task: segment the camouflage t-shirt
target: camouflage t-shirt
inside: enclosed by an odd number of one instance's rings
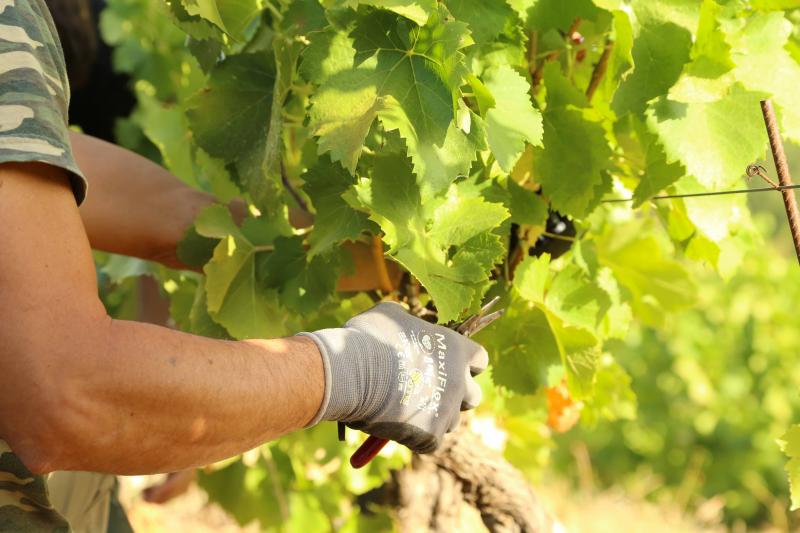
[[[64,57],[50,14],[43,0],[0,0],[0,163],[39,161],[63,168],[69,172],[74,192],[78,203],[82,202],[86,193],[86,183],[72,156],[67,127],[67,116],[69,93]],[[29,532],[35,531],[64,532],[69,530],[67,523],[50,505],[44,476],[33,476],[5,442],[0,439],[0,531]]]
[[[86,182],[74,161],[68,135],[68,122],[69,88],[64,56],[51,16],[43,0],[0,0],[0,163],[40,161],[68,170],[77,202],[82,203],[86,193]]]

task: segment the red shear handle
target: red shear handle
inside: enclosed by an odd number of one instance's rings
[[[372,436],[369,436],[365,442],[354,452],[350,459],[350,463],[352,467],[357,469],[362,467],[369,463],[383,448],[389,441],[385,439]]]

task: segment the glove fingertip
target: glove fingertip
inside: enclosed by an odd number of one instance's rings
[[[481,402],[483,394],[481,387],[473,378],[468,376],[466,379],[466,390],[461,405],[461,411],[475,409]]]
[[[479,375],[487,369],[489,362],[489,358],[487,350],[482,346],[476,343],[477,348],[472,355],[469,362],[470,371],[473,376]]]

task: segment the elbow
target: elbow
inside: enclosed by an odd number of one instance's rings
[[[89,376],[94,365],[96,340],[88,337],[102,328],[97,327],[76,331],[74,322],[69,332],[57,332],[46,336],[52,338],[50,342],[28,339],[23,342],[10,343],[10,349],[0,350],[0,365],[9,369],[0,381],[0,439],[4,440],[33,475],[40,475],[59,470],[78,470],[83,468],[81,457],[85,457],[93,416]]]
[[[20,461],[33,476],[45,475],[58,470],[63,470],[50,447],[44,447],[38,439],[24,439],[20,441],[13,440],[9,437],[8,442],[11,449]]]
[[[76,455],[75,444],[65,428],[72,416],[64,405],[56,405],[57,402],[31,395],[10,414],[4,408],[2,437],[27,469],[34,475],[42,475],[58,470],[69,470],[75,466],[68,459]],[[58,393],[49,391],[48,396],[55,397]]]
[[[11,402],[13,409],[2,409],[3,429],[1,435],[21,461],[34,475],[46,474],[58,470],[85,470],[82,459],[89,452],[87,435],[91,435],[89,403],[75,391],[61,384],[56,384],[44,390],[44,388]]]

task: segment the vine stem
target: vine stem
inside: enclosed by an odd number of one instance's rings
[[[294,187],[291,182],[286,171],[285,165],[282,159],[280,165],[281,181],[285,188],[290,194],[298,205],[303,211],[310,212],[307,204],[303,198],[300,194]]]
[[[278,503],[278,507],[282,518],[285,521],[289,519],[289,508],[286,496],[279,482],[279,475],[275,463],[270,453],[270,457],[264,457],[268,470],[269,470],[272,487]]]
[[[536,65],[538,42],[538,33],[535,31],[530,31],[528,37],[528,65],[529,73],[532,77],[534,74],[536,69]]]
[[[534,91],[537,91],[542,79],[543,74],[543,70],[546,64],[558,58],[561,52],[560,50],[555,50],[546,54],[544,59],[533,71],[531,77],[532,77],[531,86]],[[568,40],[570,35],[576,32],[582,21],[578,16],[573,22],[564,37]],[[534,52],[535,55],[535,48],[533,48]],[[529,47],[529,54],[531,49]]]
[[[602,54],[595,66],[593,70],[589,85],[586,91],[586,97],[590,103],[594,95],[606,73],[610,57],[614,47],[614,43],[611,39],[607,40]]]
[[[770,99],[760,101],[770,145],[779,180],[781,187],[787,187],[781,189],[790,229],[798,261],[800,264],[800,216],[794,191],[787,188],[792,186],[792,181],[780,134],[774,109]]]

